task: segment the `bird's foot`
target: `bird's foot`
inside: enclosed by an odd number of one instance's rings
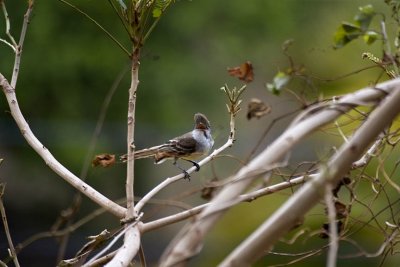
[[[193,164],[196,168],[196,172],[198,172],[200,170],[200,166],[197,162],[193,162]]]
[[[174,160],[173,165],[174,165],[182,171],[184,175],[184,179],[190,181],[190,176],[188,172],[183,168],[178,165],[176,160],[175,162]]]
[[[189,181],[190,181],[190,177],[189,173],[185,170],[183,170],[184,177],[185,181],[187,179]]]
[[[197,162],[190,160],[187,161],[191,162],[196,168],[195,172],[196,171],[197,173],[200,169],[200,166]]]

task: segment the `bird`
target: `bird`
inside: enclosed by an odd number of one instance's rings
[[[190,162],[196,167],[196,171],[200,170],[199,164],[194,160],[209,153],[214,144],[214,141],[211,134],[211,126],[209,121],[205,115],[201,113],[194,114],[195,125],[193,130],[170,140],[163,144],[144,149],[138,150],[134,152],[134,159],[150,158],[153,157],[155,164],[160,164],[171,158],[174,165],[184,172],[186,178],[190,177],[187,172],[177,164],[177,160],[180,159]],[[120,158],[126,161],[126,154]]]

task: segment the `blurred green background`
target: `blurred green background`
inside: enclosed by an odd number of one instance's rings
[[[266,90],[265,83],[271,81],[277,71],[288,67],[288,62],[281,49],[282,42],[291,38],[295,41],[289,51],[296,63],[304,65],[308,73],[323,79],[336,77],[372,65],[361,57],[362,52],[371,52],[381,56],[381,44],[368,46],[361,41],[355,41],[342,49],[333,50],[332,43],[334,33],[342,20],[351,20],[360,5],[373,4],[376,10],[390,16],[389,9],[382,0],[264,0],[242,1],[181,0],[172,4],[163,17],[143,49],[140,71],[136,113],[136,147],[141,148],[161,143],[192,128],[194,113],[201,112],[207,115],[211,122],[217,147],[224,143],[230,130],[225,104],[226,98],[219,88],[225,84],[240,87],[243,83],[228,75],[226,69],[248,60],[253,63],[255,78],[243,96],[245,104],[251,97],[257,97],[271,104],[272,113],[263,119],[247,121],[244,110],[237,117],[237,141],[227,153],[244,160],[273,119],[300,107],[289,93],[276,97]],[[60,1],[37,1],[29,27],[24,48],[20,74],[16,90],[20,106],[34,133],[62,164],[78,175],[82,167],[103,101],[117,76],[127,68],[129,61],[125,54],[91,22]],[[49,229],[61,210],[68,206],[74,193],[73,188],[54,174],[24,141],[9,112],[5,96],[0,98],[0,156],[4,161],[0,168],[0,180],[7,183],[4,199],[12,235],[16,245],[35,233]],[[227,214],[207,239],[202,253],[189,266],[214,266],[233,248],[288,197],[289,192],[266,197],[253,203],[240,205]],[[112,99],[95,152],[124,154],[126,145],[126,118],[129,75],[125,75]],[[224,178],[238,168],[238,162],[231,158],[223,158],[214,162],[192,177],[190,182],[181,181],[163,192],[158,198],[166,198],[201,186],[214,176]],[[91,169],[87,178],[89,183],[111,199],[121,199],[125,194],[125,165],[118,164],[108,169]],[[123,28],[107,1],[70,1],[93,17],[128,48],[130,44]],[[143,195],[166,177],[177,173],[176,169],[168,163],[155,167],[150,159],[136,162],[135,194]],[[309,93],[314,96],[331,96],[348,92],[367,86],[376,79],[379,71],[369,70],[338,81],[317,83],[319,93]],[[23,266],[52,266],[56,263],[57,240],[43,239],[22,250],[19,258]],[[105,215],[73,233],[65,257],[72,257],[85,241],[85,236],[98,234],[104,228],[112,229],[119,226],[119,222],[109,215]],[[182,224],[143,235],[144,249],[150,263],[154,263]],[[315,160],[328,152],[335,140],[327,140],[326,136],[307,139],[292,155],[293,162]],[[13,36],[18,37],[27,1],[6,1]],[[10,79],[13,63],[13,54],[10,48],[0,42],[0,72]],[[327,241],[316,238],[313,242],[299,242],[292,246],[277,245],[276,250],[282,252],[289,248],[294,253],[322,246]],[[277,123],[262,144],[259,151],[280,134],[292,116]],[[324,266],[326,257],[325,250],[320,254],[292,266]],[[362,258],[340,259],[338,266],[344,266],[366,263],[375,266],[380,260]],[[317,230],[325,219],[320,206],[311,213],[309,227]],[[371,251],[377,250],[382,240],[372,235],[362,237],[360,243]],[[258,266],[265,266],[291,261],[283,256],[268,256]],[[7,245],[2,226],[0,232],[0,256],[5,257]],[[97,207],[85,198],[79,218]],[[198,193],[183,201],[193,204],[202,202]],[[1,38],[6,38],[4,18],[0,18]],[[398,266],[398,258],[393,257],[383,266]],[[148,220],[160,217],[164,214],[159,210],[149,214]]]

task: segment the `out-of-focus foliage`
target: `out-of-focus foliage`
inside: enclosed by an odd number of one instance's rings
[[[286,72],[279,71],[274,77],[272,83],[267,83],[266,88],[274,94],[277,95],[279,95],[281,90],[290,82],[290,76],[285,73]]]
[[[362,36],[366,44],[370,44],[374,43],[378,36],[378,34],[374,31],[369,29],[372,20],[376,13],[372,5],[367,5],[359,7],[359,11],[354,17],[353,22],[348,22],[346,21],[342,23],[336,32],[334,38],[334,42],[335,48],[340,48],[352,41]]]

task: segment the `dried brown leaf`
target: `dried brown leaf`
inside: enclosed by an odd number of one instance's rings
[[[248,102],[247,119],[249,120],[255,117],[256,118],[258,119],[270,113],[271,111],[271,107],[259,99],[255,98],[253,98]]]
[[[105,154],[100,154],[95,156],[95,157],[92,161],[92,166],[95,167],[99,166],[104,167],[108,167],[113,165],[114,163],[115,165],[115,156],[114,154],[110,154],[104,153]]]
[[[250,61],[246,61],[246,62],[240,65],[240,66],[229,68],[227,70],[229,74],[230,75],[236,77],[241,80],[245,81],[247,83],[252,82],[254,78],[253,67]]]

